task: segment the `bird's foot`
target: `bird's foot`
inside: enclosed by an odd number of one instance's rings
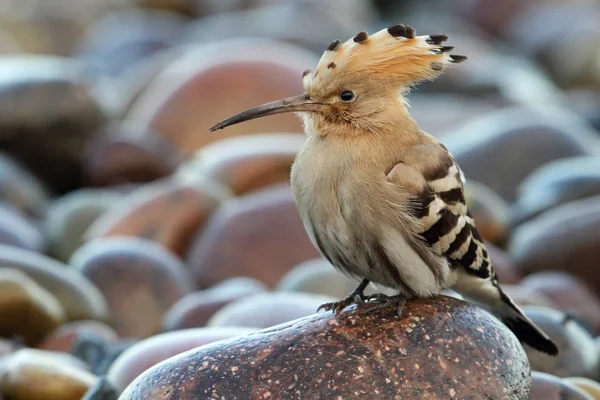
[[[394,303],[398,303],[397,314],[399,317],[402,315],[402,311],[405,304],[407,300],[405,295],[401,294],[396,295],[392,296],[380,293],[379,293],[365,297],[365,302],[379,304]]]
[[[317,310],[318,313],[321,310],[329,311],[332,310],[337,313],[343,309],[347,306],[351,304],[360,304],[364,303],[366,298],[367,298],[364,294],[364,290],[370,281],[364,279],[361,283],[351,294],[340,301],[322,304]]]

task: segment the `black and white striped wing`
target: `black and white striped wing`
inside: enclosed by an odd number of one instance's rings
[[[484,242],[477,230],[473,219],[466,205],[464,193],[464,175],[452,158],[448,154],[449,160],[448,167],[433,176],[425,175],[428,185],[426,192],[422,194],[414,205],[415,209],[415,215],[422,223],[422,231],[417,233],[431,248],[435,252],[446,257],[451,265],[464,267],[469,273],[485,279],[495,277]]]

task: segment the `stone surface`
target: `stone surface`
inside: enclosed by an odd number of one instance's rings
[[[218,327],[239,326],[244,327],[267,328],[316,313],[318,309],[322,304],[339,300],[338,298],[329,296],[305,293],[279,292],[266,292],[252,295],[235,301],[222,308],[213,315],[207,323],[207,326]]]
[[[165,179],[145,185],[127,195],[113,206],[91,225],[85,236],[88,240],[105,237],[127,236],[144,238],[158,243],[181,256],[187,251],[190,242],[219,204],[230,196],[229,190],[215,183],[190,180],[180,179]]]
[[[212,135],[207,130],[217,122],[245,109],[273,100],[303,93],[301,74],[307,68],[314,68],[318,60],[315,55],[300,47],[274,40],[250,38],[236,38],[228,40],[219,40],[198,46],[178,57],[157,75],[132,106],[126,118],[161,133],[167,141],[184,154],[189,155],[208,143],[222,138],[244,134],[279,132],[303,132],[300,120],[294,114],[281,114],[236,125]]]
[[[104,113],[94,96],[79,64],[67,58],[39,55],[3,57],[0,68],[0,148],[14,156],[58,194],[82,186],[82,173],[81,166],[83,151],[88,140],[95,135],[97,130],[105,121]]]
[[[0,268],[0,336],[7,338],[19,337],[29,346],[35,346],[46,336],[66,320],[66,314],[62,306],[53,294],[49,292],[24,273],[18,270],[6,268]]]
[[[600,195],[600,156],[582,156],[574,157],[553,161],[543,165],[535,170],[522,181],[518,188],[517,201],[513,206],[511,212],[511,225],[517,225],[529,220],[554,207],[571,201],[593,196]]]
[[[288,185],[278,185],[266,188],[244,196],[223,202],[194,241],[187,256],[187,263],[194,272],[199,287],[206,288],[233,276],[247,276],[255,278],[272,287],[284,276],[286,272],[301,262],[319,257],[320,253],[313,246],[305,230],[298,213],[293,195]]]
[[[600,400],[600,382],[586,378],[580,377],[569,377],[564,379],[566,381],[584,391],[589,395],[595,400]]]
[[[591,290],[588,284],[565,272],[540,272],[528,276],[520,282],[521,286],[533,293],[540,293],[550,299],[555,308],[576,316],[585,323],[586,326],[596,334],[600,334],[600,297]]]
[[[26,217],[15,210],[9,210],[8,207],[0,207],[0,243],[6,245],[14,246],[35,252],[43,253],[46,246],[46,241],[40,229]]]
[[[54,200],[48,208],[45,221],[45,233],[49,240],[50,254],[54,257],[65,262],[69,259],[73,252],[84,243],[84,236],[91,224],[124,196],[116,190],[106,189],[85,188],[73,191]]]
[[[468,180],[474,180],[485,184],[511,204],[515,200],[518,184],[535,169],[550,161],[574,156],[598,154],[598,138],[592,128],[581,118],[559,108],[549,107],[523,107],[504,108],[472,120],[458,128],[444,133],[441,138],[460,166]]]
[[[254,294],[263,292],[267,290],[266,286],[260,282],[254,279],[245,277],[229,278],[207,289],[189,294],[184,297],[176,303],[167,311],[163,317],[163,330],[168,331],[191,328],[201,327],[205,325],[216,312],[228,304],[237,300],[248,296]]]
[[[16,400],[80,400],[83,395],[98,380],[95,376],[84,369],[55,356],[49,352],[31,349],[21,349],[7,357],[3,362],[3,368],[0,372],[0,391],[7,399]]]
[[[108,303],[111,313],[111,324],[120,336],[128,337],[143,338],[159,332],[162,317],[169,307],[193,290],[193,282],[189,274],[179,259],[162,247],[144,239],[116,237],[117,238],[95,239],[76,251],[71,258],[70,264],[93,282],[103,293]]]
[[[133,182],[138,183],[150,182],[168,176],[174,172],[177,166],[181,161],[181,155],[155,132],[148,132],[135,124],[123,122],[119,124],[112,124],[107,127],[93,140],[88,143],[83,163],[83,168],[86,181],[89,185],[98,186],[106,186]]]
[[[201,327],[203,328],[185,329],[179,331],[160,334],[139,342],[125,350],[113,363],[106,375],[109,382],[121,392],[139,375],[151,367],[173,356],[198,347],[221,340],[243,335],[256,331],[254,328],[224,327],[213,328]]]
[[[536,351],[527,345],[523,345],[531,365],[532,370],[549,373],[560,377],[577,376],[596,378],[600,372],[600,355],[595,348],[594,339],[577,321],[567,314],[550,308],[531,306],[524,306],[523,309],[535,324],[547,334],[557,345],[560,352],[558,356],[554,357]]]
[[[44,215],[50,195],[46,187],[42,184],[40,180],[28,171],[16,160],[5,153],[0,153],[0,200],[10,205],[24,214],[33,217],[38,218]]]
[[[203,147],[195,153],[193,157],[178,169],[178,174],[196,174],[206,176],[210,179],[224,184],[231,189],[234,194],[241,195],[266,186],[284,182],[289,183],[291,166],[297,153],[305,141],[305,136],[294,134],[273,134],[257,134],[234,137],[216,141]]]
[[[532,374],[532,383],[531,400],[593,400],[593,398],[587,395],[585,392],[566,380],[543,372],[533,371]]]
[[[71,352],[73,348],[73,344],[83,335],[90,334],[96,335],[102,338],[107,342],[116,341],[118,336],[112,327],[102,322],[91,320],[80,320],[66,323],[60,326],[44,338],[38,347],[45,350],[59,351],[67,353]]]
[[[437,297],[432,299],[408,301],[398,319],[396,304],[351,306],[336,316],[331,312],[324,312],[254,333],[201,347],[167,360],[149,369],[132,383],[121,396],[121,400],[144,398],[193,399],[209,394],[216,398],[224,397],[231,400],[252,398],[319,399],[373,397],[385,399],[400,398],[503,398],[510,392],[513,399],[527,399],[531,385],[529,365],[523,349],[512,333],[496,319],[483,311],[462,301],[448,297]],[[466,370],[465,363],[475,366]]]
[[[510,255],[521,273],[526,274],[543,271],[567,271],[590,285],[597,295],[600,295],[600,282],[598,278],[600,265],[598,261],[598,249],[600,245],[600,195],[589,198],[570,202],[546,212],[537,218],[522,224],[514,230],[507,248]]]
[[[43,255],[10,246],[0,245],[0,267],[12,268],[22,271],[55,296],[64,308],[68,320],[89,319],[104,321],[108,320],[108,310],[106,301],[97,287],[79,272],[60,262]]]

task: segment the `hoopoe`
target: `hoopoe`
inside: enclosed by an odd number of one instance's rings
[[[337,311],[354,302],[369,300],[362,291],[372,282],[399,290],[395,300],[436,295],[443,289],[451,289],[498,316],[521,341],[540,351],[553,355],[558,354],[558,348],[504,292],[500,286],[484,242],[465,203],[463,173],[446,147],[435,138],[422,130],[409,114],[406,98],[410,86],[436,78],[452,64],[464,61],[467,57],[448,54],[453,48],[442,44],[449,38],[445,35],[416,36],[413,27],[396,25],[370,35],[363,31],[342,44],[339,39],[331,43],[322,56],[315,71],[306,70],[303,75],[304,94],[266,104],[244,111],[213,126],[212,131],[255,118],[286,112],[296,112],[303,121],[307,138],[292,167],[291,182],[299,213],[310,239],[335,268],[362,280],[358,288],[342,301],[322,305],[324,309]]]

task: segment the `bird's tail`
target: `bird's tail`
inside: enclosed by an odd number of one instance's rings
[[[539,351],[551,355],[557,355],[559,351],[555,343],[538,327],[529,319],[526,315],[502,289],[495,280],[485,280],[469,276],[466,273],[454,289],[465,297],[473,301],[497,316],[515,335],[520,341]]]
[[[514,302],[510,297],[506,295],[500,287],[498,287],[503,305],[496,311],[502,321],[517,337],[520,341],[527,344],[533,348],[553,356],[558,355],[559,351],[556,345],[540,328],[536,326]]]

